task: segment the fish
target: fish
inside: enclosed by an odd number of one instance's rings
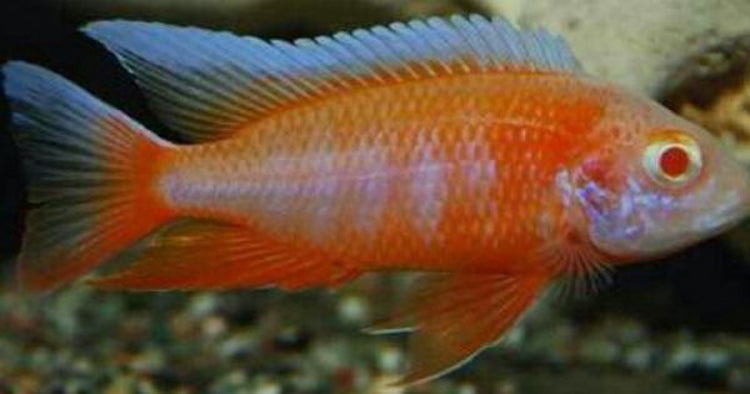
[[[654,100],[586,74],[564,39],[543,29],[521,30],[500,17],[472,15],[413,20],[295,41],[269,40],[197,28],[127,20],[99,21],[84,26],[81,31],[108,49],[132,75],[157,117],[178,136],[170,142],[52,71],[18,60],[3,65],[4,89],[12,111],[13,134],[25,163],[30,209],[18,263],[20,288],[30,292],[47,292],[96,272],[88,282],[102,289],[126,291],[217,290],[271,286],[290,291],[315,287],[334,288],[367,273],[417,273],[409,294],[389,318],[374,328],[382,331],[409,330],[409,366],[400,384],[416,384],[443,376],[501,338],[554,284],[567,279],[592,287],[613,267],[655,259],[715,235],[744,219],[750,209],[750,179],[747,172],[708,131],[673,114]],[[111,272],[99,272],[115,257],[139,244],[130,264]]]

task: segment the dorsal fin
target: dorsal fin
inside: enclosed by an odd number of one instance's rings
[[[356,30],[352,32],[290,42],[278,40],[266,41],[252,37],[240,37],[230,33],[152,23],[125,21],[105,21],[89,24],[82,30],[111,50],[134,75],[156,111],[167,124],[193,141],[217,140],[231,135],[248,124],[284,106],[353,88],[446,75],[496,71],[516,67],[532,70],[577,70],[577,62],[563,40],[543,30],[520,31],[499,16],[489,20],[477,15],[467,17],[455,16],[448,19],[433,18]]]

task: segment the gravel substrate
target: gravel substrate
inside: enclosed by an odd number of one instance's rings
[[[16,294],[6,293],[0,297],[0,393],[287,393],[400,393],[405,391],[387,386],[405,367],[404,336],[370,336],[359,331],[396,301],[397,297],[376,297],[385,290],[395,295],[405,282],[400,279],[369,277],[335,294],[317,290],[287,295],[275,290],[212,293],[104,293],[79,285],[38,300],[23,299]],[[750,388],[750,339],[742,336],[712,334],[698,337],[686,330],[654,334],[636,320],[605,314],[578,322],[557,312],[562,307],[554,302],[536,312],[507,335],[503,341],[458,370],[437,381],[406,391],[416,393],[578,393],[582,392],[641,393],[747,392]]]

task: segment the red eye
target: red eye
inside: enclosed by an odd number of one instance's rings
[[[662,172],[667,176],[675,178],[681,176],[687,172],[689,168],[691,159],[688,153],[680,146],[671,146],[661,152],[659,159],[659,166]]]
[[[694,179],[700,172],[702,165],[702,160],[700,148],[695,141],[686,136],[681,136],[680,140],[675,141],[674,136],[667,141],[661,140],[656,140],[647,146],[642,159],[642,163],[649,176],[653,179],[663,184],[675,186],[681,185]]]

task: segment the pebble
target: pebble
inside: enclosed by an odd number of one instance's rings
[[[355,326],[360,326],[369,322],[370,320],[370,312],[368,302],[364,297],[354,294],[348,294],[343,296],[342,296],[338,302],[338,315],[341,322]]]
[[[622,360],[625,367],[629,370],[636,372],[644,372],[653,367],[656,351],[650,344],[646,343],[636,345],[632,346],[625,350],[623,360]]]
[[[210,339],[214,339],[219,337],[227,331],[227,324],[224,318],[216,315],[212,315],[207,317],[202,321],[201,326],[202,331],[203,335]]]
[[[670,351],[666,366],[667,371],[674,373],[679,373],[689,367],[697,363],[700,356],[699,352],[692,343],[683,340]]]
[[[373,380],[366,392],[366,394],[400,394],[405,393],[405,389],[401,387],[393,385],[393,382],[400,380],[400,376],[396,375],[383,375],[375,378]]]
[[[282,394],[282,389],[281,385],[277,382],[271,381],[265,381],[255,385],[249,392],[252,394]]]
[[[214,313],[219,308],[220,300],[216,294],[212,293],[198,293],[191,298],[187,307],[187,310],[190,316],[196,319],[201,319]]]
[[[308,393],[311,392],[320,392],[323,382],[324,376],[320,374],[317,367],[310,362],[304,362],[289,378],[289,384],[294,388],[294,392]]]
[[[133,357],[128,366],[135,372],[143,374],[151,374],[161,369],[165,366],[165,356],[161,350],[154,348],[150,348],[145,351]]]
[[[729,389],[734,393],[750,393],[750,365],[742,367],[735,367],[730,370],[728,374],[727,383]]]
[[[505,380],[497,383],[494,390],[495,394],[518,394],[519,392],[517,384],[509,380]]]
[[[598,364],[613,364],[620,356],[620,348],[616,342],[607,338],[594,336],[593,338],[586,338],[583,342],[579,350],[579,356],[583,361]]]
[[[217,346],[217,352],[220,358],[225,359],[244,358],[248,357],[255,352],[259,344],[260,340],[256,333],[252,331],[248,331],[233,334],[221,342]]]
[[[550,327],[529,333],[528,339],[522,347],[519,354],[522,359],[527,361],[534,362],[542,361],[554,367],[563,367],[569,364],[573,353],[571,344],[574,342],[576,335],[576,330],[572,325],[567,322],[563,322]]]
[[[623,321],[619,320],[615,322],[616,327],[615,334],[618,342],[624,345],[641,344],[648,341],[648,334],[645,326],[637,321],[629,320]]]
[[[241,370],[231,370],[216,379],[211,385],[209,391],[213,393],[237,392],[239,390],[244,388],[247,393],[251,384],[245,372]]]
[[[477,389],[473,384],[467,383],[460,383],[456,391],[456,394],[476,394],[478,393]]]
[[[398,373],[403,367],[404,361],[404,355],[400,348],[390,345],[382,345],[377,354],[377,366],[380,371],[386,373]]]
[[[308,346],[311,340],[310,334],[306,331],[297,326],[286,326],[280,330],[274,339],[274,345],[276,349],[284,351],[302,351]]]
[[[699,358],[699,362],[704,368],[714,370],[725,370],[731,362],[730,356],[727,351],[722,349],[716,348],[707,348],[702,351]]]
[[[311,356],[317,365],[324,371],[336,371],[348,366],[352,360],[351,359],[351,350],[348,343],[340,339],[335,340],[317,341],[312,346]]]

